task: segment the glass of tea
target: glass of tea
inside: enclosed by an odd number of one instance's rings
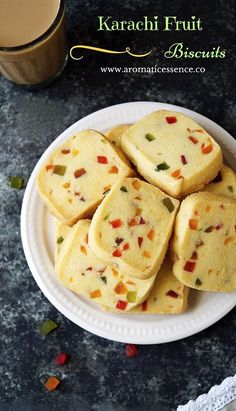
[[[0,0],[0,73],[9,80],[20,85],[29,86],[44,86],[50,83],[62,73],[67,61],[67,51],[65,31],[65,0]]]

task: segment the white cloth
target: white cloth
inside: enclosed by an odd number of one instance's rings
[[[191,400],[185,405],[178,406],[177,411],[236,411],[236,374],[235,376],[226,378],[222,383],[211,388],[207,394],[200,395],[195,401]]]

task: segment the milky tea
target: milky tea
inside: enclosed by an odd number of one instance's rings
[[[65,4],[64,0],[0,0],[0,73],[9,80],[18,84],[29,86],[42,85],[49,83],[61,73],[65,65],[67,58],[67,53],[64,22],[65,12]]]

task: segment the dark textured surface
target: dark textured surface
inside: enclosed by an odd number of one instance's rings
[[[62,77],[48,89],[32,92],[27,91],[10,84],[5,79],[0,78],[0,136],[1,140],[0,167],[0,320],[1,324],[0,341],[0,410],[7,411],[65,410],[70,411],[85,410],[108,411],[143,410],[168,411],[176,409],[177,405],[197,396],[236,371],[235,328],[236,324],[235,309],[215,325],[193,337],[177,342],[153,346],[141,346],[138,357],[128,360],[124,354],[124,345],[104,340],[80,329],[56,311],[40,291],[29,270],[23,254],[20,236],[20,215],[23,192],[10,189],[7,184],[7,175],[20,174],[27,180],[40,156],[57,135],[76,120],[98,109],[121,102],[139,100],[150,100],[174,103],[197,111],[216,121],[234,136],[236,126],[235,90],[234,35],[235,2],[229,1],[147,1],[138,2],[134,0],[122,1],[79,1],[68,1],[68,30],[70,45],[81,43],[116,49],[121,49],[129,45],[134,51],[152,49],[154,54],[145,61],[145,65],[165,64],[160,51],[175,41],[183,41],[194,49],[207,49],[219,45],[230,50],[226,59],[191,62],[182,60],[170,64],[206,66],[207,70],[204,75],[145,75],[101,74],[98,68],[102,65],[143,65],[144,63],[126,56],[116,57],[85,52],[86,58],[79,63],[70,61]],[[194,15],[201,16],[204,21],[204,31],[200,33],[121,33],[96,33],[96,16],[103,14],[126,18],[150,14],[188,16]],[[48,317],[60,323],[60,327],[46,338],[40,336],[38,330],[40,322]],[[48,374],[57,374],[63,382],[57,391],[48,394],[42,384]],[[56,354],[66,350],[71,356],[71,361],[63,367],[56,367],[53,360]]]

